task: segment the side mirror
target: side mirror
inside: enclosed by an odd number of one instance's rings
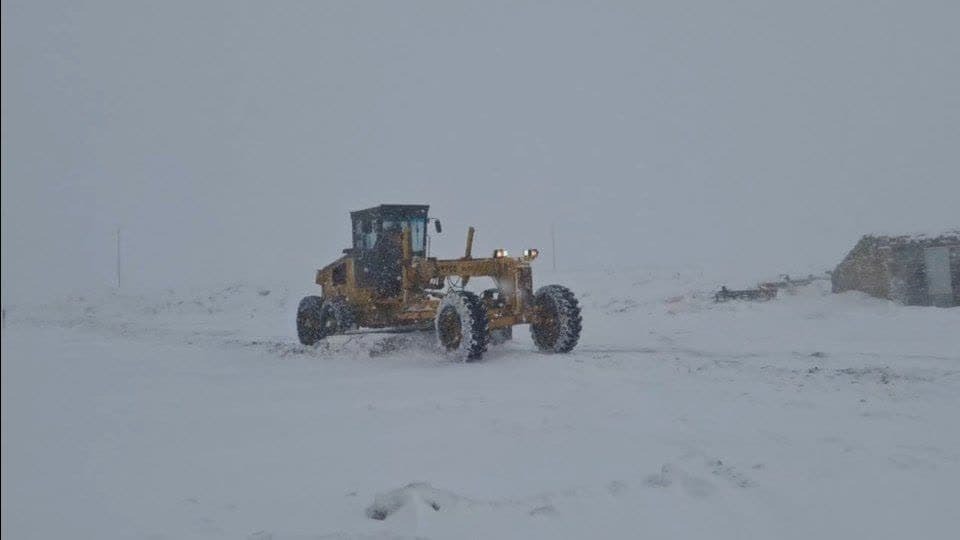
[[[442,227],[441,223],[437,218],[434,222],[435,226],[435,230],[438,234],[442,233]]]

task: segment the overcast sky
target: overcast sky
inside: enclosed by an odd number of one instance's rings
[[[938,229],[960,223],[960,1],[661,2],[245,2],[32,1],[2,3],[2,282],[4,301],[110,286],[114,278],[115,227],[123,229],[125,277],[130,287],[173,287],[245,280],[301,280],[308,288],[315,268],[335,258],[349,241],[348,211],[382,203],[427,203],[446,228],[434,245],[436,255],[459,256],[467,224],[478,226],[478,253],[496,248],[549,247],[550,225],[556,226],[560,269],[606,265],[741,268],[747,281],[764,272],[830,268],[864,232]]]

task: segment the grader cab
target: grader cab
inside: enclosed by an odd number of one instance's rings
[[[573,293],[561,285],[547,285],[534,292],[530,263],[539,255],[536,249],[526,249],[520,257],[510,257],[506,250],[498,249],[488,258],[473,258],[472,251],[474,228],[468,228],[465,256],[455,259],[439,259],[429,255],[429,226],[432,222],[436,234],[441,232],[440,221],[429,218],[427,205],[382,205],[351,213],[353,243],[340,258],[317,271],[315,282],[321,287],[322,295],[305,297],[300,303],[297,315],[298,336],[302,344],[312,345],[331,335],[372,331],[411,331],[432,329],[445,350],[464,361],[479,360],[490,343],[500,343],[511,338],[513,325],[529,324],[534,342],[542,352],[568,353],[576,346],[581,330],[580,307]],[[494,285],[478,293],[465,289],[471,278],[490,277]]]

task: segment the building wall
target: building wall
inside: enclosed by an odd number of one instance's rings
[[[953,306],[960,306],[960,245],[950,248],[951,272],[951,278],[954,300]]]
[[[881,248],[887,266],[889,278],[889,294],[888,298],[905,305],[925,305],[929,303],[926,290],[926,279],[922,248],[914,245]]]
[[[940,305],[944,307],[960,306],[960,243],[950,244],[948,245],[942,242],[929,242],[922,245],[902,248],[905,253],[910,253],[909,257],[904,257],[908,262],[891,274],[896,279],[907,282],[907,289],[903,297],[891,297],[907,305]],[[928,290],[927,274],[926,273],[924,251],[927,247],[947,247],[949,254],[949,265],[950,279],[953,296],[952,303],[938,304]]]
[[[954,306],[960,306],[960,245],[955,238],[946,240],[934,239],[921,242],[882,242],[873,237],[864,237],[837,267],[832,275],[833,291],[837,293],[852,290],[858,290],[876,297],[893,300],[906,305],[932,305],[933,301],[928,291],[924,252],[927,247],[944,246],[949,248],[950,272]]]
[[[837,267],[832,274],[832,288],[834,293],[838,293],[853,290],[858,290],[879,298],[889,298],[890,279],[887,270],[887,265],[877,248],[876,242],[872,238],[866,237],[861,240]]]

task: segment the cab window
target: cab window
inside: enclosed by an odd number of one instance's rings
[[[371,249],[375,246],[377,238],[377,231],[372,220],[364,220],[361,224],[362,236],[361,234],[362,243],[362,247],[366,249]]]
[[[425,248],[425,237],[426,223],[424,219],[415,218],[407,220],[384,220],[381,225],[384,231],[399,230],[406,231],[410,229],[412,250],[414,252],[422,252]]]

